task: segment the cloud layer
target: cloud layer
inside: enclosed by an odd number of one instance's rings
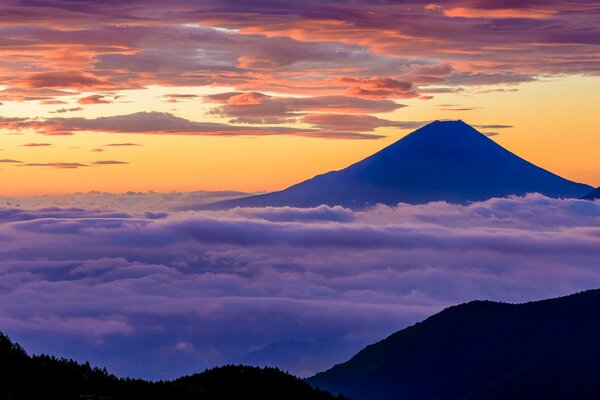
[[[597,75],[600,71],[598,17],[600,13],[597,2],[589,0],[511,1],[460,0],[383,2],[329,1],[248,2],[237,0],[217,1],[177,0],[166,5],[162,2],[133,0],[114,2],[108,7],[85,1],[48,0],[43,3],[16,0],[0,5],[0,101],[36,102],[40,104],[65,104],[72,96],[84,108],[109,110],[128,90],[152,87],[206,87],[236,90],[236,96],[214,109],[214,114],[229,118],[230,125],[200,127],[220,134],[241,129],[240,124],[277,124],[295,122],[311,123],[303,116],[310,113],[355,113],[367,116],[396,109],[395,100],[412,98],[431,99],[436,93],[461,91],[465,87],[496,85],[515,85],[551,75],[572,74]],[[161,95],[168,103],[201,101],[196,94]],[[319,137],[366,138],[353,131],[344,137],[337,130],[308,135]],[[391,121],[381,127],[402,127],[403,122]],[[361,101],[372,100],[369,107],[353,107]],[[72,106],[54,112],[82,111]]]
[[[343,360],[365,345],[449,305],[477,298],[522,302],[600,286],[600,202],[549,199],[535,194],[524,198],[496,199],[464,206],[437,203],[415,206],[380,207],[359,213],[338,207],[237,209],[226,212],[173,212],[187,201],[166,202],[157,194],[151,199],[131,203],[136,194],[108,203],[110,195],[92,194],[79,196],[77,206],[49,207],[57,201],[39,202],[33,210],[13,206],[0,210],[0,327],[30,349],[91,360],[121,374],[156,378],[169,377],[228,362],[269,363],[305,376]],[[93,205],[110,204],[112,209]]]

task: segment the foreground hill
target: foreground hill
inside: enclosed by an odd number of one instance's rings
[[[121,379],[109,374],[103,369],[95,368],[69,360],[61,360],[46,356],[29,357],[20,346],[11,342],[6,336],[0,334],[0,400],[60,399],[65,400],[78,399],[150,400],[154,399],[185,400],[219,400],[252,399],[275,400],[285,399],[294,400],[333,400],[333,396],[313,388],[297,378],[273,368],[261,368],[242,366],[226,366],[205,371],[200,374],[183,377],[173,381],[149,382],[141,380]]]
[[[347,362],[308,379],[309,383],[333,393],[342,392],[355,400],[470,399],[600,399],[600,289],[556,299],[520,304],[511,304],[477,301],[449,308],[413,326],[398,332],[382,341],[367,347]]]
[[[211,208],[279,206],[310,207],[325,204],[359,208],[378,203],[394,205],[400,202],[411,203],[424,203],[434,201],[444,201],[461,203],[511,195],[522,195],[535,192],[551,197],[580,197],[589,192],[592,187],[567,180],[532,164],[510,152],[462,121],[436,121],[417,130],[373,155],[345,169],[320,175],[282,191],[218,203]]]

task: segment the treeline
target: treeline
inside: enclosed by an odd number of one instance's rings
[[[137,379],[119,378],[109,373],[106,369],[93,367],[88,363],[79,363],[73,360],[63,359],[45,355],[37,356],[29,356],[21,346],[13,342],[5,335],[0,332],[0,400],[60,399],[65,400],[85,399],[92,400],[149,400],[158,399],[181,400],[193,399],[198,400],[229,399],[294,400],[331,400],[335,398],[327,393],[313,388],[298,378],[275,368],[263,368],[231,365],[207,370],[202,373],[186,376],[175,380],[153,382]]]

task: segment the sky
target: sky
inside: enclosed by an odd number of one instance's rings
[[[345,361],[362,348],[451,305],[476,299],[518,302],[547,298],[600,287],[600,200],[552,199],[536,194],[456,205],[443,202],[415,205],[378,206],[359,211],[339,207],[289,208],[237,208],[225,211],[200,210],[199,204],[240,197],[242,193],[276,190],[360,160],[435,119],[462,119],[517,155],[572,180],[600,186],[600,114],[597,107],[600,90],[600,6],[597,1],[533,0],[355,1],[129,0],[0,0],[0,329],[31,352],[89,361],[121,376],[167,379],[228,363],[276,366],[304,377]]]
[[[195,0],[153,1],[4,0],[0,4],[0,182],[4,195],[30,195],[90,192],[230,190],[252,192],[277,190],[326,171],[343,168],[401,138],[414,129],[436,119],[463,119],[513,152],[564,177],[596,186],[600,185],[600,160],[595,153],[600,146],[600,116],[596,109],[600,85],[599,28],[597,23],[600,7],[596,1],[571,1],[449,0],[436,2],[402,1],[211,1]]]

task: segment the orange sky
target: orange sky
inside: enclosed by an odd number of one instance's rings
[[[96,190],[112,192],[217,190],[266,191],[280,189],[329,170],[342,168],[388,145],[420,125],[436,119],[464,119],[513,152],[564,177],[596,186],[600,185],[600,118],[597,107],[600,90],[598,43],[582,32],[596,27],[585,4],[567,11],[554,1],[534,8],[506,8],[501,2],[455,1],[407,6],[336,4],[336,9],[324,5],[313,13],[291,6],[284,16],[271,9],[255,10],[240,2],[234,10],[205,3],[175,2],[180,13],[172,13],[158,25],[154,22],[169,10],[158,4],[99,12],[91,4],[69,15],[58,1],[43,13],[28,5],[1,6],[5,15],[18,14],[21,18],[0,18],[0,135],[0,184],[4,195],[66,193]],[[125,12],[135,14],[137,22],[122,19]],[[405,22],[393,24],[392,16]],[[507,28],[519,25],[519,33]]]

